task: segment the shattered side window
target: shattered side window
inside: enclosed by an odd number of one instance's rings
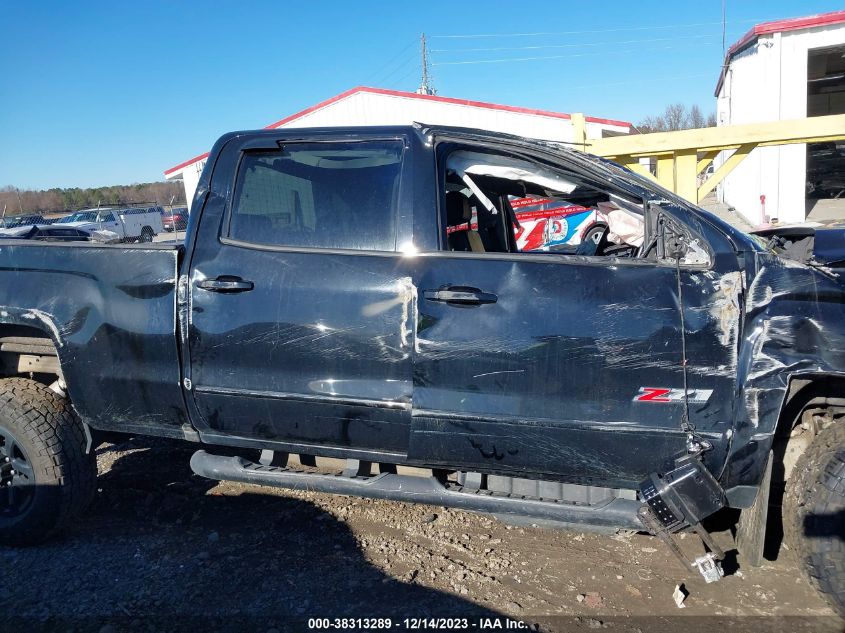
[[[633,202],[568,171],[524,158],[467,150],[455,150],[446,159],[444,201],[446,225],[445,249],[478,253],[549,253],[588,256],[639,257],[644,242],[645,226],[642,202]]]
[[[404,144],[393,140],[351,143],[294,143],[272,152],[245,153],[240,165],[227,236],[237,240],[265,245],[384,251],[395,251],[396,218]]]

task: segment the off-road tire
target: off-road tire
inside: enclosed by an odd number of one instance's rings
[[[97,470],[95,452],[85,453],[87,443],[83,424],[73,411],[68,401],[38,382],[22,378],[0,379],[0,425],[10,431],[24,451],[34,471],[35,491],[31,502],[25,511],[13,517],[0,518],[0,545],[22,546],[38,544],[52,537],[88,506],[95,494]]]
[[[812,583],[825,597],[831,605],[841,616],[845,617],[845,424],[834,424],[820,432],[807,449],[799,458],[788,481],[783,507],[783,522],[788,544],[797,554]]]

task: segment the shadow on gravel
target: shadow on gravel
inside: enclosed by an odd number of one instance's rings
[[[845,510],[838,510],[840,511],[825,514],[815,513],[811,513],[805,516],[803,522],[803,529],[804,535],[810,538],[829,537],[835,537],[841,540],[845,540]]]
[[[131,442],[115,447],[124,452],[99,479],[100,491],[92,509],[63,538],[36,548],[0,551],[0,611],[19,620],[17,630],[99,630],[108,623],[106,631],[137,630],[239,630],[276,631],[308,630],[308,618],[393,618],[394,623],[407,617],[503,617],[456,596],[392,578],[370,564],[347,526],[311,503],[297,499],[246,492],[234,497],[215,494],[216,483],[193,476],[187,462],[195,447],[181,443]]]

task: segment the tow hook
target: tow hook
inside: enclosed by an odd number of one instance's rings
[[[698,459],[686,457],[679,460],[675,469],[663,475],[654,472],[639,488],[645,502],[638,512],[638,517],[649,532],[661,539],[686,569],[696,568],[707,583],[718,582],[724,575],[720,562],[726,555],[701,524],[701,520],[725,506],[724,492],[715,479]],[[689,563],[676,541],[675,533],[690,525],[708,551]]]

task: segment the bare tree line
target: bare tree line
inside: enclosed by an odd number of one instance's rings
[[[642,133],[663,132],[716,126],[716,113],[711,113],[705,117],[698,105],[694,105],[689,108],[682,103],[675,103],[667,106],[664,112],[659,115],[646,117],[638,124],[637,129]]]
[[[0,187],[0,213],[5,207],[7,216],[36,213],[66,212],[83,208],[145,202],[159,205],[174,204],[185,204],[184,188],[181,182],[154,182],[91,188],[54,188],[46,190],[26,190],[11,186]]]

